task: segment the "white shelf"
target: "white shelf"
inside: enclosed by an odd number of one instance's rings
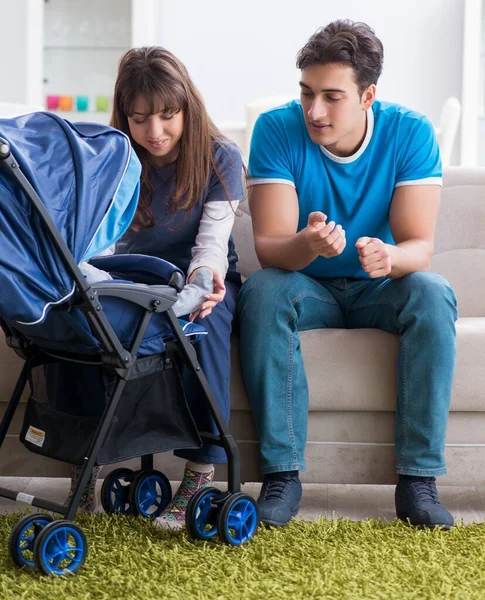
[[[49,0],[44,6],[43,46],[42,50],[43,66],[43,103],[47,106],[47,96],[73,96],[74,105],[77,96],[88,96],[90,111],[54,111],[69,120],[90,120],[107,123],[111,115],[111,102],[120,58],[130,47],[142,45],[151,45],[156,42],[153,38],[158,26],[159,0],[81,0]],[[94,110],[97,95],[110,98],[110,109],[107,113]]]
[[[126,50],[132,47],[160,44],[159,36],[160,24],[160,0],[21,0],[9,3],[5,1],[4,13],[8,4],[9,19],[4,32],[5,48],[13,48],[14,52],[0,63],[0,81],[4,82],[1,94],[1,101],[37,107],[46,106],[46,95],[88,96],[92,109],[95,96],[112,97],[119,59]],[[100,114],[94,113],[92,118],[99,118]]]

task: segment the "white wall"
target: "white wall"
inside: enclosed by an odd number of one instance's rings
[[[378,93],[380,98],[401,103],[426,114],[437,125],[442,104],[447,96],[454,95],[461,99],[463,27],[463,0],[320,0],[134,0],[134,10],[148,12],[145,8],[158,3],[160,11],[156,42],[170,49],[184,61],[205,99],[210,113],[216,122],[245,121],[245,103],[258,96],[293,93],[298,94],[298,72],[295,66],[295,55],[315,29],[337,18],[348,18],[365,21],[373,27],[385,46],[385,62]],[[42,56],[42,0],[0,0],[0,15],[7,16],[2,31],[3,58],[0,62],[0,101],[37,104],[42,102],[43,86],[40,76]]]
[[[22,32],[20,27],[13,26],[11,27],[2,27],[2,37],[3,55],[0,64],[0,97],[2,101],[20,103],[25,102],[26,89],[24,71],[26,63],[26,43],[27,31]],[[12,4],[9,0],[0,0],[0,12],[3,22],[8,13],[14,24],[25,22],[26,14],[26,6],[21,3]],[[5,58],[5,50],[7,54]]]
[[[42,44],[43,12],[43,0],[18,0],[14,3],[10,0],[0,0],[0,11],[2,26],[1,36],[2,46],[2,57],[0,61],[0,101],[24,104],[35,106],[42,104],[43,96],[41,74],[42,56],[40,51]]]
[[[442,103],[450,95],[461,96],[461,71],[463,32],[463,0],[402,0],[398,2],[387,0],[299,0],[205,0],[160,0],[160,22],[158,43],[168,48],[183,60],[205,99],[210,113],[216,122],[244,120],[244,104],[253,97],[298,91],[298,72],[295,66],[295,54],[317,28],[337,18],[347,18],[364,21],[373,27],[384,45],[385,55],[384,71],[378,87],[380,99],[398,102],[426,114],[437,125]]]

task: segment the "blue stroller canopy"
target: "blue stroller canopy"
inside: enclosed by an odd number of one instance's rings
[[[78,264],[98,254],[116,242],[128,228],[134,216],[138,201],[141,167],[126,135],[110,127],[92,123],[70,123],[51,113],[39,112],[13,119],[0,119],[0,136],[9,143],[12,155],[47,209],[58,230]],[[11,176],[0,172],[0,317],[28,325],[42,322],[50,306],[63,302],[74,292],[74,283],[44,227],[30,203]]]

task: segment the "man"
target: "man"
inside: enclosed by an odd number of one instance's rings
[[[263,268],[248,279],[240,295],[241,355],[243,374],[259,432],[264,481],[258,502],[263,523],[282,526],[297,514],[302,493],[298,472],[303,470],[307,428],[308,390],[297,331],[321,328],[377,328],[400,335],[395,443],[399,479],[395,495],[397,516],[415,525],[450,528],[454,518],[439,501],[434,477],[445,473],[444,447],[455,355],[456,298],[449,284],[441,276],[429,272],[441,186],[441,158],[432,126],[424,116],[400,106],[376,101],[376,85],[382,70],[383,46],[372,29],[365,24],[339,20],[316,32],[299,53],[296,66],[301,70],[301,99],[260,115],[253,133],[249,163],[251,209],[257,254]]]

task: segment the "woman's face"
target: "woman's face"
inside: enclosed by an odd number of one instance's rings
[[[145,116],[149,110],[147,100],[141,96],[136,99],[133,114],[127,117],[130,132],[132,137],[137,143],[148,151],[153,160],[153,164],[157,166],[164,166],[173,163],[176,159],[178,154],[179,144],[183,132],[184,122],[184,114],[182,110],[175,112],[168,113],[163,111]]]

